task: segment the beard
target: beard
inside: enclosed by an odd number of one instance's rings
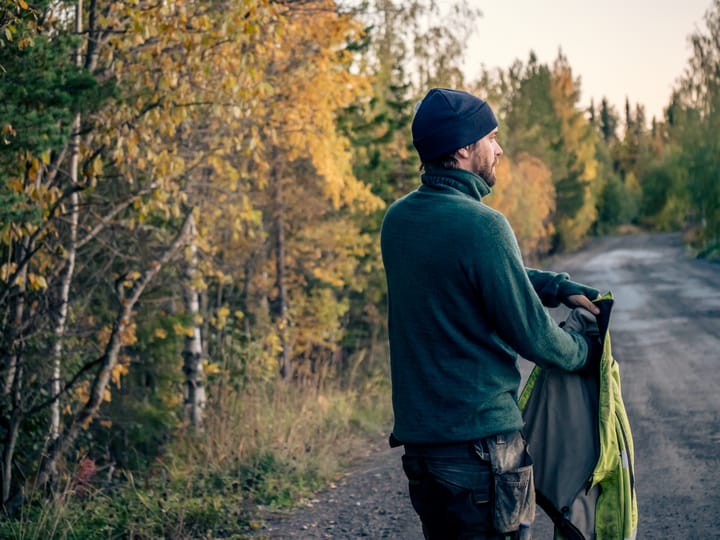
[[[495,185],[497,179],[496,178],[495,167],[497,163],[497,158],[496,160],[494,157],[489,160],[479,160],[479,161],[474,168],[473,172],[484,179],[490,188]]]

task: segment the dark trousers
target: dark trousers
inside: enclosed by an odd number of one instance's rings
[[[418,446],[406,445],[402,461],[404,470],[409,482],[410,499],[421,520],[425,540],[514,540],[519,537],[519,532],[502,534],[496,531],[493,526],[494,506],[494,475],[485,440],[474,443],[442,446]]]

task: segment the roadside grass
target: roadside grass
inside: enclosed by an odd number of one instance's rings
[[[707,234],[703,234],[703,232],[698,226],[684,231],[683,236],[683,241],[688,245],[693,256],[715,262],[720,261],[720,237],[717,235],[709,238]]]
[[[120,471],[109,480],[79,484],[71,482],[52,500],[27,501],[19,517],[14,519],[0,518],[0,537],[16,540],[83,539],[243,539],[262,526],[262,508],[290,508],[328,482],[355,458],[365,453],[369,441],[375,442],[387,431],[391,416],[387,378],[383,376],[368,380],[359,388],[348,390],[329,384],[321,390],[304,388],[278,383],[260,383],[241,392],[225,390],[207,406],[204,433],[193,434],[189,429],[179,433],[160,456],[144,472]]]

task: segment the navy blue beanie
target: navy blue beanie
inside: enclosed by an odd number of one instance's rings
[[[428,162],[471,144],[484,137],[498,126],[498,122],[488,103],[466,92],[441,88],[432,88],[418,106],[412,125],[413,142],[422,162]]]

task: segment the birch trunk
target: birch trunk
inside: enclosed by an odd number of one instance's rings
[[[80,139],[81,117],[78,112],[74,119],[70,144],[70,181],[72,192],[70,198],[69,233],[64,272],[61,279],[58,313],[53,333],[54,337],[52,364],[51,396],[57,396],[51,406],[51,415],[49,431],[49,442],[53,442],[59,437],[61,404],[60,400],[61,362],[63,351],[63,342],[67,319],[70,288],[74,274],[76,260],[79,212],[79,195],[77,190],[80,147]],[[82,0],[78,0],[76,5],[75,22],[75,33],[80,36],[82,32],[82,15],[83,5]],[[79,46],[76,51],[75,61],[77,66],[82,66],[82,52]]]
[[[199,295],[194,282],[197,271],[197,246],[195,241],[196,231],[194,220],[191,213],[190,222],[188,252],[185,266],[184,295],[186,312],[192,321],[193,334],[185,337],[185,345],[183,353],[183,371],[185,375],[185,384],[184,401],[185,417],[198,432],[203,432],[203,417],[206,398],[203,377],[201,332],[199,314]]]
[[[56,468],[59,458],[67,452],[78,436],[82,427],[87,425],[95,418],[102,402],[113,371],[117,364],[122,346],[123,336],[130,324],[134,307],[147,286],[162,268],[173,256],[187,240],[192,217],[188,215],[172,243],[158,259],[150,263],[148,267],[134,283],[127,295],[120,303],[117,315],[109,341],[102,356],[98,362],[99,368],[91,385],[89,398],[76,414],[67,429],[49,446],[48,451],[40,466],[37,477],[39,486],[45,486],[51,478],[52,471]]]
[[[49,435],[51,441],[57,438],[59,433],[60,419],[61,363],[63,352],[63,343],[67,320],[70,289],[74,274],[76,260],[77,246],[79,195],[75,190],[70,197],[69,235],[66,252],[65,267],[61,280],[58,303],[58,314],[53,332],[54,338],[52,362],[52,372],[51,395],[58,396],[51,405],[51,417]],[[77,182],[77,176],[79,156],[79,141],[73,141],[73,146],[70,166],[71,172],[71,181],[74,186]],[[75,133],[79,132],[80,124],[80,116],[77,114],[73,128]]]

